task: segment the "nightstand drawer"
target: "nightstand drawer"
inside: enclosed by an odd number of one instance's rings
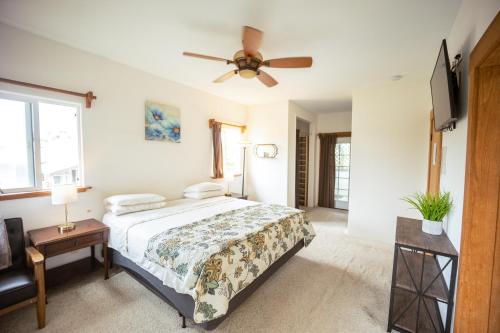
[[[45,255],[48,257],[53,256],[64,253],[70,251],[77,246],[77,239],[69,239],[67,240],[58,242],[53,244],[49,244],[45,246]]]
[[[92,234],[78,237],[79,238],[70,239],[51,244],[45,246],[45,255],[48,257],[53,256],[74,250],[92,245],[98,244],[103,242],[103,233]]]
[[[76,246],[79,247],[85,247],[99,243],[103,242],[102,233],[96,233],[98,234],[93,234],[80,237],[77,239],[77,243]]]

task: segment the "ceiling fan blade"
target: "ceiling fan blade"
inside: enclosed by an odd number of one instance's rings
[[[264,61],[263,64],[265,66],[275,68],[304,68],[311,67],[313,62],[312,57],[287,57],[289,58],[284,58],[272,59]]]
[[[221,83],[225,81],[230,78],[231,78],[237,74],[238,72],[237,70],[233,70],[219,77],[212,82],[217,83]]]
[[[260,70],[258,72],[257,78],[264,84],[268,87],[272,87],[278,84],[278,83],[275,79],[265,72]]]
[[[243,50],[247,56],[256,56],[260,47],[262,39],[263,32],[257,29],[248,26],[244,26],[243,29],[242,38]]]
[[[231,60],[226,59],[217,57],[199,54],[188,52],[183,52],[183,55],[186,56],[194,57],[209,60],[219,61],[226,62],[226,64],[230,64],[234,62]]]

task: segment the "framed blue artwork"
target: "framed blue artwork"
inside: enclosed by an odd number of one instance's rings
[[[150,101],[146,101],[145,106],[145,140],[168,141],[177,143],[181,143],[181,140],[180,110],[174,107]]]

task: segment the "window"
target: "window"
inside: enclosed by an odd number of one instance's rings
[[[6,193],[10,192],[31,191],[49,188],[55,184],[82,184],[80,125],[80,105],[73,103],[66,103],[28,96],[0,93],[0,188]]]
[[[348,201],[349,193],[349,188],[350,148],[350,143],[337,143],[335,147],[335,201]]]
[[[223,125],[221,131],[221,136],[223,152],[223,166],[224,174],[241,174],[242,170],[242,160],[241,148],[240,143],[242,139],[241,134],[241,130],[239,127],[235,127]]]

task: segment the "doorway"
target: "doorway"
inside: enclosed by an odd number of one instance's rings
[[[454,332],[482,332],[487,333],[500,332],[500,171],[500,95],[500,24],[500,14],[497,15],[473,50],[469,59],[468,125],[466,168],[460,259],[460,267],[458,279],[457,302]]]
[[[318,206],[321,207],[348,210],[349,206],[350,172],[351,140],[351,132],[339,132],[335,133],[319,133],[320,143],[319,175],[318,198]]]
[[[296,147],[295,170],[295,204],[296,208],[303,207],[307,207],[308,203],[309,166],[309,123],[297,118],[296,129]]]
[[[340,209],[348,210],[349,206],[349,196],[350,174],[350,163],[351,141],[351,137],[338,137],[335,147],[335,183],[334,192],[335,208]]]

